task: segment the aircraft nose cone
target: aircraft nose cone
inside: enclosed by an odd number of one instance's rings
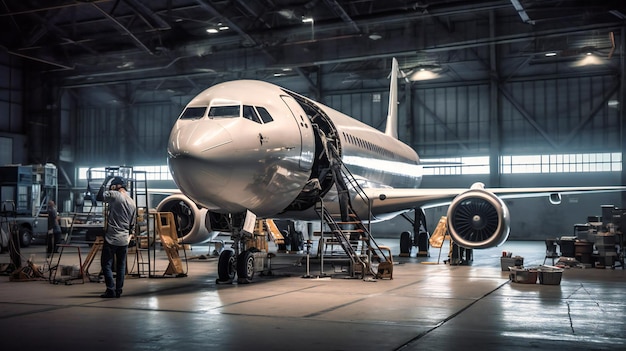
[[[231,161],[224,156],[228,154],[224,150],[232,141],[230,134],[222,127],[213,123],[209,125],[192,125],[176,129],[172,133],[168,147],[168,162],[174,181],[182,192],[193,196],[193,200],[209,208],[214,207],[214,200],[219,197],[229,183],[232,175],[232,168],[228,165]]]
[[[171,157],[176,157],[181,155],[185,155],[193,157],[211,158],[213,153],[219,155],[219,151],[215,152],[214,150],[219,148],[224,145],[231,143],[233,139],[228,131],[220,125],[215,123],[193,123],[186,125],[180,126],[172,131],[169,142],[168,151]]]

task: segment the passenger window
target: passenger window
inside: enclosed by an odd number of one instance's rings
[[[264,123],[268,123],[272,121],[273,121],[273,119],[269,113],[265,108],[261,107],[256,107],[257,110],[260,116]]]
[[[204,117],[207,108],[205,107],[187,107],[183,112],[180,117],[180,119],[198,119]]]
[[[227,118],[240,117],[240,106],[238,105],[234,105],[232,106],[213,106],[210,108],[208,116],[213,118],[214,117],[223,117]]]
[[[261,124],[261,120],[252,106],[248,106],[244,105],[243,110],[243,117],[250,120],[258,123]]]

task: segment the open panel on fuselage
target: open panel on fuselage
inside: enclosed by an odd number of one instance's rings
[[[315,130],[315,156],[309,180],[310,184],[318,181],[321,188],[319,191],[311,191],[306,187],[295,200],[284,211],[298,210],[302,210],[310,207],[314,205],[320,195],[323,196],[331,189],[334,184],[330,170],[330,162],[325,151],[323,138],[332,143],[341,156],[341,143],[335,127],[329,117],[320,109],[315,105],[298,95],[285,91],[295,99],[302,108],[311,122]]]

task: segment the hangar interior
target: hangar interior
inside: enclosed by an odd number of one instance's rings
[[[0,72],[3,86],[0,113],[1,164],[55,164],[59,172],[58,204],[68,212],[86,187],[80,169],[116,165],[150,166],[156,188],[173,187],[166,168],[166,144],[171,127],[190,98],[216,83],[237,79],[257,79],[271,82],[317,100],[381,130],[385,125],[391,59],[395,57],[406,76],[400,81],[399,112],[399,138],[415,149],[426,164],[423,187],[468,187],[477,180],[491,187],[602,185],[624,184],[624,53],[625,6],[613,1],[419,1],[244,1],[170,0],[164,1],[113,0],[4,1],[1,11]],[[574,224],[600,212],[600,205],[613,204],[620,208],[624,197],[619,194],[565,195],[560,206],[552,206],[545,198],[510,200],[513,239],[537,239],[570,233]],[[381,226],[380,235],[402,231],[407,223],[401,222]],[[435,223],[444,210],[428,211],[429,222]]]
[[[626,5],[620,0],[355,0],[0,0],[0,165],[40,165],[44,180],[53,166],[59,211],[72,212],[87,202],[88,168],[129,165],[149,175],[151,189],[175,189],[167,164],[167,144],[171,128],[193,96],[216,84],[239,79],[265,80],[317,101],[383,131],[388,108],[390,68],[395,57],[404,76],[399,80],[399,138],[418,152],[424,165],[423,188],[468,188],[477,181],[491,187],[613,186],[626,184],[624,172],[626,77]],[[250,284],[221,284],[219,260],[195,249],[185,257],[185,273],[168,274],[173,259],[161,251],[152,265],[168,269],[156,276],[140,274],[139,248],[134,250],[122,299],[98,298],[105,288],[83,270],[98,246],[70,246],[45,261],[49,274],[34,282],[16,284],[0,273],[0,344],[7,349],[56,349],[125,350],[168,349],[204,350],[209,347],[231,350],[444,350],[462,348],[489,350],[619,350],[625,343],[624,261],[620,269],[564,269],[552,272],[559,282],[550,282],[539,272],[508,270],[522,257],[525,266],[543,265],[553,258],[543,240],[571,234],[577,223],[585,223],[608,207],[624,207],[625,193],[564,194],[558,206],[543,198],[505,199],[511,213],[511,239],[505,245],[475,253],[471,266],[443,261],[449,248],[432,249],[426,257],[394,255],[391,274],[383,279],[329,279],[323,262],[304,261],[303,254],[269,256],[273,268]],[[398,252],[398,234],[413,228],[400,218],[375,224],[372,232],[394,254]],[[33,245],[21,252],[30,265],[45,257],[41,246]],[[426,210],[430,232],[446,211],[445,206]],[[0,255],[1,269],[7,255]]]

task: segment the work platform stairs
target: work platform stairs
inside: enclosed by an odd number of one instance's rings
[[[342,218],[341,214],[331,213],[320,197],[315,207],[317,213],[321,220],[321,235],[319,253],[324,256],[327,246],[339,245],[342,249],[350,263],[349,273],[351,277],[359,277],[364,278],[369,275],[379,279],[387,278],[392,279],[393,261],[390,248],[378,245],[371,233],[369,223],[371,223],[371,202],[351,172],[341,163],[341,174],[336,176],[342,176],[351,194],[357,193],[347,204],[347,217]],[[354,209],[352,201],[363,202],[368,210],[369,217],[366,224],[358,215]],[[335,157],[336,162],[341,162],[339,157]],[[337,258],[337,256],[331,254],[331,258]]]

